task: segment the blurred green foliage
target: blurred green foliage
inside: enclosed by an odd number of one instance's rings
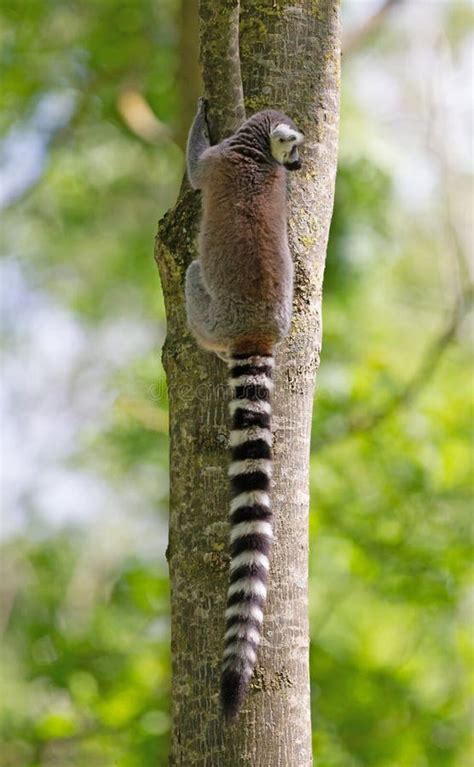
[[[118,545],[111,529],[72,521],[56,526],[37,515],[34,499],[26,498],[23,524],[2,542],[2,764],[6,767],[109,767],[154,767],[167,764],[170,671],[168,581],[164,562],[167,479],[166,394],[158,347],[164,335],[164,312],[152,250],[157,221],[174,199],[184,163],[179,149],[169,140],[149,143],[125,124],[118,105],[121,89],[134,87],[167,126],[178,124],[177,83],[178,10],[176,1],[29,2],[2,8],[2,133],[35,128],[35,111],[48,93],[67,92],[73,105],[69,117],[45,139],[42,172],[7,207],[2,242],[7,259],[16,259],[31,285],[53,304],[65,307],[88,333],[126,316],[152,331],[152,340],[140,358],[105,370],[106,385],[113,394],[95,428],[89,426],[73,454],[72,467],[94,467],[113,489],[126,479],[136,488],[133,516],[159,515],[162,531],[153,548]],[[472,459],[466,401],[472,401],[472,380],[462,322],[439,353],[412,397],[396,399],[419,370],[425,351],[443,330],[453,308],[442,272],[432,266],[439,248],[437,218],[443,190],[418,215],[396,192],[396,162],[384,162],[371,137],[377,130],[350,85],[357,58],[348,60],[343,98],[340,164],[325,283],[325,339],[315,405],[311,484],[311,661],[315,760],[319,767],[465,767],[469,764],[468,669],[472,660],[471,558]],[[445,6],[455,53],[465,43],[469,12]],[[403,43],[390,37],[390,51],[397,61],[403,56]],[[16,335],[12,330],[3,337],[6,348],[15,351]],[[67,407],[74,411],[77,392],[71,391]],[[448,273],[455,257],[447,253]]]

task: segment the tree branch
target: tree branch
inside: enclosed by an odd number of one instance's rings
[[[366,43],[368,39],[377,28],[385,19],[394,6],[402,4],[403,0],[385,0],[379,8],[365,20],[363,24],[345,38],[342,48],[344,56],[350,55],[358,50]]]
[[[200,58],[206,95],[209,100],[209,113],[213,142],[220,141],[228,135],[232,134],[245,118],[245,113],[239,53],[239,30],[240,0],[227,0],[217,3],[213,0],[200,0]]]
[[[188,131],[196,112],[196,106],[198,98],[203,92],[203,86],[200,68],[198,64],[199,52],[199,0],[180,0],[179,17],[179,62],[177,82],[179,97],[179,123],[177,129],[177,142],[184,151],[186,146]]]
[[[305,132],[304,170],[290,179],[289,232],[296,273],[293,332],[278,348],[273,404],[275,424],[273,494],[275,501],[275,531],[264,635],[253,685],[237,725],[224,727],[218,696],[224,627],[224,614],[228,575],[227,395],[223,362],[199,349],[188,334],[182,287],[186,268],[195,253],[195,236],[200,197],[183,184],[176,207],[160,223],[155,254],[161,276],[167,315],[167,335],[163,357],[169,388],[170,418],[170,510],[169,561],[171,585],[172,685],[172,734],[171,763],[176,767],[203,767],[212,763],[224,767],[283,765],[309,767],[311,760],[307,601],[309,445],[314,378],[319,358],[321,285],[335,182],[339,105],[340,55],[339,0],[242,0],[240,52],[243,78],[239,59],[239,4],[234,0],[201,0],[201,56],[205,94],[209,100],[212,138],[216,142],[234,130],[244,117],[242,86],[243,79],[247,108],[254,112],[266,106],[278,107],[294,117]]]
[[[143,95],[137,88],[128,86],[121,90],[116,99],[116,105],[117,111],[120,117],[129,130],[141,140],[149,144],[156,144],[165,141],[172,141],[173,137],[172,132],[169,127],[158,119]]]

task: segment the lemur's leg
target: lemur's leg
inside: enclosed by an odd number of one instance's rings
[[[201,97],[198,101],[198,107],[196,115],[189,134],[187,146],[187,166],[188,176],[191,184],[194,188],[198,189],[200,185],[199,180],[199,159],[203,152],[210,147],[210,138],[206,112],[207,112],[207,100]]]
[[[216,336],[216,323],[212,309],[212,300],[205,287],[202,280],[200,263],[196,260],[187,268],[185,284],[186,312],[189,326],[201,346],[220,355],[226,351],[226,344]]]

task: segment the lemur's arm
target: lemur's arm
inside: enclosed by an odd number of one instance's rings
[[[188,177],[191,184],[195,189],[199,189],[201,185],[202,167],[202,163],[201,159],[202,155],[210,146],[210,137],[207,119],[207,100],[201,97],[198,101],[198,109],[188,137],[187,150],[187,167]]]

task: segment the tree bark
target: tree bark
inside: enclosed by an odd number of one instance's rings
[[[238,59],[239,5],[235,0],[201,0],[201,57],[206,94],[211,103],[211,131],[216,141],[234,129],[244,114],[239,89],[241,68],[245,103],[249,114],[269,105],[287,112],[306,133],[303,170],[291,176],[289,184],[289,232],[296,273],[294,316],[290,336],[278,347],[273,409],[275,466],[272,489],[275,529],[263,639],[251,690],[237,725],[225,726],[219,710],[219,687],[228,563],[227,411],[226,368],[218,359],[199,350],[187,332],[183,294],[185,268],[195,255],[194,241],[199,211],[199,196],[183,184],[176,207],[161,221],[155,250],[165,298],[168,328],[163,357],[169,385],[171,456],[169,563],[171,583],[172,679],[172,739],[170,764],[181,767],[307,767],[312,764],[309,689],[307,598],[309,444],[314,380],[321,344],[321,290],[328,231],[331,218],[336,167],[340,57],[339,0],[242,0],[240,12],[240,65]]]

